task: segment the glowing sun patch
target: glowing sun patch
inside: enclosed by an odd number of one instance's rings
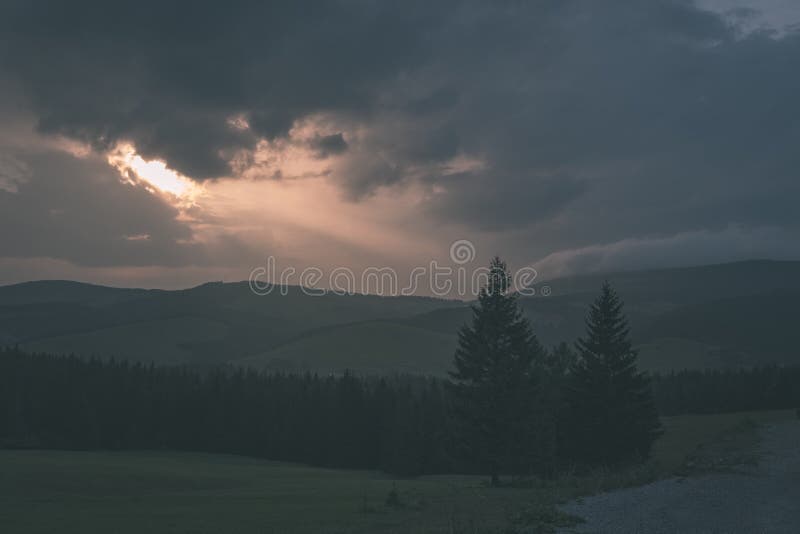
[[[108,154],[108,163],[117,169],[125,180],[132,184],[143,184],[152,192],[167,193],[183,201],[191,202],[200,189],[192,180],[167,167],[163,161],[157,160],[145,160],[137,154],[133,145],[126,143],[117,146],[115,150]]]

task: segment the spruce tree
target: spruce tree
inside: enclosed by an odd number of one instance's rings
[[[632,348],[627,321],[622,311],[623,303],[608,282],[604,282],[600,295],[592,305],[586,319],[587,335],[576,342],[578,357],[570,369],[565,393],[566,411],[563,426],[561,449],[569,461],[585,465],[609,465],[648,457],[654,440],[662,433],[648,377],[637,369],[637,352]]]
[[[554,451],[553,433],[546,426],[542,402],[540,368],[543,357],[543,351],[517,304],[517,295],[510,290],[511,276],[505,263],[497,257],[491,261],[488,283],[480,291],[477,304],[472,307],[473,315],[471,324],[463,326],[459,333],[459,344],[454,357],[455,371],[450,373],[463,445],[470,460],[490,474],[492,485],[498,485],[500,473],[525,474],[548,463]]]

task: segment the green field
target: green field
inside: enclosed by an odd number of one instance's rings
[[[510,525],[521,514],[545,515],[552,511],[551,503],[609,488],[640,483],[676,472],[689,456],[740,429],[745,421],[763,422],[793,416],[788,412],[756,412],[752,413],[664,418],[666,433],[657,444],[651,462],[634,470],[538,482],[527,488],[487,488],[482,478],[467,476],[434,476],[396,480],[376,472],[319,469],[234,456],[187,453],[127,452],[0,451],[0,531],[4,533],[242,533],[315,533],[319,532],[418,533],[495,532]],[[393,487],[397,488],[400,503],[387,506],[386,499]]]

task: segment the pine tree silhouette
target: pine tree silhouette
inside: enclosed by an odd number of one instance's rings
[[[576,342],[578,358],[570,369],[566,393],[566,419],[563,423],[566,429],[562,439],[561,448],[568,460],[587,465],[614,464],[648,456],[653,442],[662,432],[648,377],[637,369],[637,352],[632,348],[627,321],[622,311],[623,303],[608,282],[604,282],[600,295],[592,305],[586,319],[587,335]]]
[[[491,261],[488,283],[480,292],[477,305],[473,307],[472,325],[463,327],[459,333],[459,344],[454,357],[455,371],[450,373],[456,400],[456,410],[467,454],[486,469],[493,485],[498,485],[501,472],[524,474],[548,462],[554,451],[553,433],[544,423],[539,367],[543,359],[543,350],[518,306],[515,294],[510,291],[511,276],[505,263],[497,257]]]

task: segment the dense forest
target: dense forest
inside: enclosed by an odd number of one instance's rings
[[[202,371],[186,367],[164,367],[119,361],[83,360],[78,358],[31,355],[7,349],[0,354],[0,436],[3,446],[76,449],[160,449],[234,453],[330,467],[377,468],[390,472],[409,474],[450,470],[454,468],[444,450],[448,433],[440,384],[435,381],[387,379],[365,380],[348,375],[332,376],[270,374],[230,367]]]
[[[0,447],[87,449],[162,449],[234,453],[330,467],[375,468],[404,475],[476,470],[460,453],[456,430],[448,414],[450,391],[441,380],[412,377],[379,378],[277,374],[227,367],[205,370],[25,353],[15,349],[0,350]],[[658,411],[663,415],[785,408],[800,406],[800,367],[769,367],[745,370],[686,372],[651,376]]]
[[[767,410],[796,408],[800,406],[800,366],[785,366],[769,365],[743,369],[711,370],[700,371],[696,370],[652,375],[651,381],[659,413],[666,416],[684,414],[703,414],[733,412],[755,410]]]

